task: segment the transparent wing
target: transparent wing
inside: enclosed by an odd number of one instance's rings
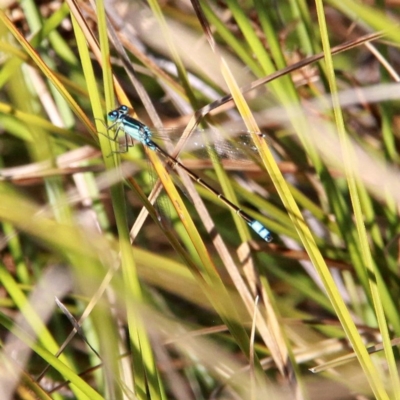
[[[198,129],[193,132],[187,141],[181,153],[191,153],[195,158],[202,159],[206,159],[210,157],[210,148],[220,159],[227,160],[233,160],[239,163],[253,163],[257,158],[258,151],[253,142],[249,132],[240,130],[224,131],[222,135],[219,129],[211,128],[206,130],[202,130]],[[182,133],[182,129],[167,129],[160,131],[152,131],[152,137],[155,141],[160,142],[160,140],[164,142],[173,144],[177,143]]]

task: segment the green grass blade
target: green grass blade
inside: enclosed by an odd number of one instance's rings
[[[328,78],[332,99],[336,125],[343,152],[344,167],[355,216],[357,229],[365,267],[368,268],[370,287],[379,325],[383,340],[391,374],[392,383],[394,392],[400,396],[400,382],[398,378],[397,370],[391,345],[388,328],[379,293],[379,280],[377,281],[374,264],[373,264],[364,223],[364,219],[359,199],[358,188],[359,184],[354,177],[352,170],[352,163],[351,161],[354,156],[346,134],[340,103],[337,94],[337,88],[330,48],[328,34],[322,2],[317,1],[317,9],[321,34],[323,48],[325,53],[325,61],[327,66]],[[359,335],[354,333],[351,337],[353,346],[359,361],[377,398],[382,399],[389,398],[381,380],[371,360]],[[345,315],[343,320],[344,328],[349,331],[355,330],[353,323],[349,319],[350,316]]]

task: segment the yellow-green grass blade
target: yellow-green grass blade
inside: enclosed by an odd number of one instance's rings
[[[32,236],[41,243],[43,243],[62,257],[70,261],[79,273],[78,276],[90,276],[90,270],[95,271],[101,271],[101,266],[97,259],[110,259],[108,242],[99,235],[91,235],[89,236],[74,225],[58,223],[43,216],[42,210],[13,191],[11,187],[3,183],[0,186],[2,201],[0,205],[0,219],[12,224],[17,228]],[[3,270],[2,280],[14,300],[21,308],[21,310],[29,310],[29,304],[24,301],[23,296],[18,287]],[[27,320],[34,324],[33,329],[39,329],[39,335],[45,335],[45,328],[40,329],[41,322],[34,319],[35,315],[31,310],[26,316]],[[56,353],[58,346],[51,337],[45,337],[45,346],[50,349],[52,353]],[[91,286],[86,283],[86,287]],[[76,394],[80,399],[80,394]]]
[[[53,355],[53,354],[39,344],[6,317],[2,314],[0,314],[0,324],[6,328],[11,333],[32,349],[33,351],[73,384],[74,389],[80,398],[89,398],[95,400],[102,400],[105,398],[98,393],[74,371],[70,369],[66,363]],[[13,366],[9,364],[9,360],[5,359],[3,354],[1,362],[3,367],[7,368],[7,364],[9,369],[6,373],[12,373],[11,369]]]
[[[334,0],[329,0],[326,2],[330,4],[334,7],[339,9],[343,14],[347,15],[350,19],[366,23],[372,28],[378,31],[384,31],[386,36],[395,43],[400,44],[400,39],[398,33],[398,23],[394,22],[394,20],[388,17],[387,13],[369,5],[349,0],[338,1]]]
[[[246,44],[242,42],[232,33],[215,13],[208,3],[204,1],[200,1],[203,10],[205,15],[210,23],[215,27],[216,31],[221,37],[223,39],[224,43],[228,45],[237,56],[243,61],[244,65],[248,66],[257,76],[262,76],[263,74],[262,70],[258,64],[251,55],[251,51],[243,44]]]
[[[242,32],[247,43],[251,50],[252,56],[255,56],[259,63],[265,75],[273,73],[276,69],[275,64],[274,63],[257,34],[253,28],[249,19],[243,9],[236,0],[229,0],[227,3]],[[298,102],[298,95],[289,76],[282,76],[280,80],[275,81],[270,84],[270,88],[273,94],[284,104],[294,104]],[[294,123],[295,128],[298,125]]]
[[[323,5],[321,1],[317,1],[317,10],[322,42],[324,51],[329,83],[332,99],[336,125],[337,130],[343,153],[344,168],[354,211],[356,223],[364,264],[368,272],[371,293],[380,330],[383,340],[392,382],[392,388],[396,397],[400,396],[400,384],[393,352],[390,342],[389,331],[381,301],[379,287],[382,283],[376,273],[376,267],[372,259],[367,234],[364,223],[364,218],[359,198],[359,187],[361,183],[357,181],[352,170],[354,154],[350,145],[345,128],[343,117],[337,91],[337,86],[333,64],[332,57],[330,53],[330,46]],[[388,395],[384,388],[383,383],[365,348],[359,336],[353,336],[353,346],[359,361],[377,398],[388,399]]]
[[[280,197],[287,209],[290,216],[296,227],[297,233],[301,236],[302,229],[304,229],[305,225],[300,212],[296,206],[293,199],[292,202],[286,200],[285,196],[287,193],[292,200],[291,194],[272,155],[267,148],[265,143],[259,136],[254,133],[252,133],[253,139],[260,153],[261,158],[268,171]],[[259,132],[259,130],[247,104],[244,99],[227,65],[223,59],[221,59],[221,70],[239,111],[243,119],[249,132]],[[281,358],[284,362],[287,362],[287,356],[291,354],[284,346],[279,346],[279,353],[274,356],[277,363],[279,358],[279,354]]]
[[[56,88],[62,95],[67,101],[70,106],[75,113],[83,122],[92,134],[94,130],[92,123],[88,119],[86,115],[79,106],[62,84],[54,73],[43,61],[39,55],[26,39],[23,37],[15,26],[8,18],[4,12],[0,9],[0,20],[9,30],[28,54],[43,73],[53,84]]]
[[[126,210],[121,176],[121,182],[111,188],[111,193],[114,211],[119,235],[122,271],[124,278],[125,305],[127,312],[128,327],[132,344],[133,358],[135,374],[135,385],[137,393],[145,393],[148,384],[150,392],[154,398],[162,397],[160,390],[160,386],[161,382],[153,379],[157,377],[157,372],[155,368],[155,364],[147,334],[132,301],[131,296],[137,301],[142,301],[142,295],[130,244],[128,229],[126,225]],[[112,75],[109,60],[109,52],[106,21],[103,2],[98,2],[97,5],[100,39],[100,43],[107,108],[110,109],[114,108],[114,101]],[[115,166],[115,162],[119,163],[117,157],[108,157],[111,151],[113,151],[115,144],[110,148],[110,142],[105,136],[99,140],[104,143],[103,152],[107,168],[110,169]],[[99,113],[100,102],[96,100],[93,104],[95,115]],[[89,61],[89,53],[84,55]],[[148,381],[146,384],[146,375]]]
[[[265,71],[271,73],[271,63],[260,45],[259,40],[256,35],[252,30],[247,18],[234,0],[229,3],[244,34],[247,38],[255,53],[263,63]],[[306,121],[301,118],[288,117],[292,120],[294,127],[297,131],[315,167],[321,176],[327,172],[323,167],[319,157],[307,136],[302,133],[308,130]],[[272,85],[272,89],[283,104],[296,104],[298,101],[296,92],[291,81],[285,78],[280,80]],[[351,230],[347,231],[344,227],[343,221],[348,221],[347,216],[343,215],[343,209],[337,206],[338,203],[333,202],[333,207],[343,230],[348,237],[352,232],[354,238],[354,232]],[[337,190],[331,180],[324,179],[323,182],[327,186],[327,190],[331,192]],[[362,279],[363,275],[361,271],[362,267],[359,261],[356,265],[358,273],[364,284],[366,283],[366,278]],[[356,260],[361,261],[358,257]]]
[[[208,41],[215,54],[219,59],[219,65],[223,76],[230,90],[236,103],[235,93],[232,93],[232,86],[236,85],[236,83],[232,83],[233,79],[229,69],[224,59],[220,55],[217,48],[208,23],[204,16],[200,6],[196,3],[195,9],[200,22],[206,35]],[[282,336],[279,332],[278,323],[270,326],[273,330],[268,337],[264,335],[263,338],[268,345],[273,355],[274,360],[279,368],[282,372],[286,369],[287,358],[289,353],[280,339]],[[250,132],[258,132],[258,130],[250,130],[248,123],[246,125]],[[264,311],[266,311],[265,304],[264,306]],[[274,318],[278,319],[274,314]],[[255,133],[254,136],[258,136]],[[268,301],[266,298],[264,301]],[[278,331],[274,330],[278,328]]]
[[[177,195],[176,190],[171,183],[166,182],[166,177],[161,168],[155,167],[159,175],[164,187],[170,198],[196,249],[202,262],[201,272],[207,282],[207,286],[202,283],[202,286],[221,316],[230,328],[231,331],[238,341],[239,345],[247,355],[249,350],[248,342],[248,338],[242,327],[232,323],[227,318],[228,312],[226,308],[229,302],[227,299],[223,285],[222,285],[208,254],[193,224],[189,215]],[[151,3],[154,11],[160,22],[160,25],[165,28],[163,18],[158,8],[158,4]],[[180,66],[181,78],[185,81],[185,74],[183,67],[179,61],[177,61]],[[149,153],[149,157],[154,164],[156,162],[151,159],[157,155]],[[177,56],[176,52],[172,49],[172,53]],[[220,296],[215,296],[217,292]],[[185,86],[186,91],[189,88]],[[166,35],[168,36],[167,30]]]
[[[132,348],[134,352],[133,358],[135,366],[135,382],[138,392],[144,393],[148,384],[150,391],[155,398],[163,397],[162,390],[162,383],[156,378],[158,376],[149,341],[146,333],[131,301],[131,296],[140,301],[141,299],[141,290],[133,260],[131,247],[129,243],[129,236],[126,224],[126,209],[124,201],[122,182],[111,188],[112,197],[119,235],[122,264],[122,269],[125,279],[125,288],[128,325],[130,332],[130,337],[133,342]],[[109,54],[106,23],[103,4],[98,1],[98,7],[100,42],[105,85],[106,101],[110,110],[114,107],[114,102],[112,78],[109,62]],[[118,158],[114,157],[110,158],[108,156],[114,149],[114,143],[111,149],[109,140],[105,137],[99,140],[104,143],[105,162],[109,169],[114,167],[114,162],[118,162]],[[99,114],[99,101],[94,101],[92,104],[94,108],[94,115]],[[77,9],[74,9],[74,13],[79,19],[81,25],[84,23]],[[90,69],[89,74],[90,80],[94,75]],[[85,54],[85,58],[89,64],[89,55]],[[120,94],[122,93],[117,86]]]
[[[157,20],[163,33],[164,39],[166,41],[167,45],[178,71],[178,75],[181,81],[181,84],[185,90],[185,92],[188,97],[193,108],[196,109],[197,101],[194,95],[187,77],[187,73],[183,63],[176,48],[174,44],[171,36],[161,9],[159,3],[155,0],[150,0],[149,4]]]
[[[103,370],[107,378],[108,385],[107,390],[110,396],[121,396],[120,389],[114,382],[121,380],[119,364],[115,356],[118,352],[118,335],[112,323],[111,316],[103,310],[101,317],[97,312],[93,312],[91,317],[96,328],[96,332],[100,345],[100,350],[105,366]],[[104,128],[100,122],[103,116],[99,91],[97,87],[97,84],[84,34],[75,18],[75,15],[71,15],[75,36],[77,43],[81,62],[84,73],[87,86],[92,107],[94,111],[96,125],[100,131],[104,131]],[[105,137],[101,137],[100,142],[104,142],[107,147],[107,151],[111,150]]]
[[[220,315],[236,339],[239,346],[245,354],[249,354],[249,346],[248,337],[242,326],[236,323],[239,320],[230,316],[235,314],[234,310],[229,309],[229,296],[223,283],[220,278],[207,250],[186,208],[182,202],[171,179],[168,174],[164,175],[163,172],[164,168],[158,169],[161,162],[154,153],[148,150],[148,155],[152,162],[158,174],[163,185],[171,200],[173,205],[177,212],[201,260],[202,265],[198,267],[198,271],[193,271],[195,276],[212,304]]]
[[[259,62],[264,74],[272,73],[276,69],[266,51],[265,47],[257,36],[254,30],[251,25],[250,21],[243,9],[236,0],[228,0],[227,3],[235,19],[238,24],[246,42],[250,48],[251,53],[255,56],[258,61]]]
[[[22,111],[8,104],[0,102],[0,113],[4,114],[8,114],[10,118],[14,118],[20,121],[33,127],[39,128],[49,132],[52,132],[68,140],[80,145],[89,144],[93,144],[93,141],[81,135],[76,134],[68,130],[57,126],[40,116]],[[28,134],[22,138],[25,140],[32,141],[32,135]]]
[[[376,377],[378,376],[374,369],[361,338],[344,303],[324,260],[293,198],[274,160],[265,143],[259,140],[257,136],[254,138],[256,144],[259,149],[261,157],[287,210],[300,237],[302,242],[308,253],[312,262],[319,274],[330,299],[349,339],[358,354],[360,363],[369,378]],[[231,92],[238,107],[245,121],[247,121],[249,131],[259,131],[254,120],[252,122],[251,113],[239,90]],[[385,392],[379,381],[372,383],[377,391],[384,397]]]
[[[58,344],[34,308],[32,308],[27,298],[21,289],[18,283],[14,280],[12,276],[6,268],[4,264],[0,263],[0,280],[2,285],[5,289],[17,308],[21,313],[30,327],[37,337],[41,346],[53,354],[57,352],[58,348]],[[72,366],[68,360],[64,355],[60,355],[60,360],[72,369]]]
[[[366,274],[364,273],[362,261],[359,255],[358,246],[354,246],[356,234],[352,226],[349,226],[349,219],[346,211],[346,207],[340,199],[341,194],[338,191],[338,189],[329,174],[328,170],[324,167],[307,134],[310,128],[304,118],[300,117],[291,117],[290,108],[289,109],[289,116],[305,148],[325,187],[327,192],[332,194],[328,198],[337,219],[342,234],[347,242],[349,242],[349,250],[358,275],[364,287],[368,288]],[[298,102],[296,92],[291,82],[284,79],[281,84],[278,82],[272,86],[277,97],[283,104],[287,104],[291,107]],[[249,38],[256,43],[257,39],[251,31],[251,29],[241,14],[241,10],[235,10],[242,20],[242,25],[247,32]],[[271,81],[272,79],[265,79],[265,81]]]
[[[57,101],[57,95],[53,96],[46,92],[34,74],[30,73],[27,69],[26,65],[22,65],[9,77],[7,88],[10,97],[17,108],[25,112],[33,114],[36,111],[41,109],[41,103],[48,104],[53,103],[54,99]],[[25,144],[30,157],[35,161],[50,160],[54,164],[54,150],[49,136],[45,130],[39,128],[33,129],[29,122],[25,128],[31,135],[33,140],[27,141]],[[49,201],[53,208],[54,215],[61,220],[69,221],[71,217],[70,210],[64,198],[64,192],[61,184],[61,180],[57,177],[48,177],[43,179]],[[39,98],[39,93],[34,92],[40,90],[43,98],[43,92],[47,94],[46,101]],[[62,98],[58,103],[63,104]],[[24,5],[28,6],[30,3],[28,2]],[[35,20],[32,15],[33,22]]]

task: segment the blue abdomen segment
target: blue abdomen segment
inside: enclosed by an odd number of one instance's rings
[[[248,225],[263,239],[268,242],[271,242],[273,239],[271,234],[269,230],[262,224],[258,221],[256,220],[252,220],[254,221],[248,222]]]

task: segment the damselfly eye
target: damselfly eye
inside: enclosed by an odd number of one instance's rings
[[[121,107],[120,105],[120,110],[125,113],[128,111],[128,107],[124,105],[122,105]]]
[[[115,110],[108,113],[108,119],[111,121],[115,121],[117,118],[119,114]]]

